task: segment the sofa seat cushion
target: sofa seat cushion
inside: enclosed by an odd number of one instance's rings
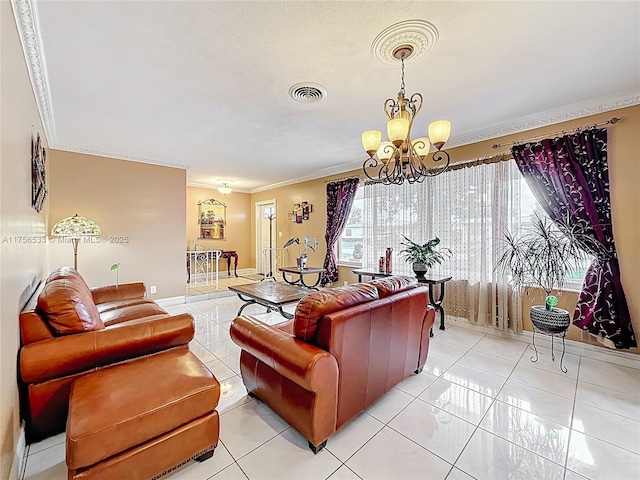
[[[372,285],[363,283],[331,288],[314,292],[303,298],[298,304],[295,312],[294,321],[294,333],[296,337],[307,342],[311,342],[315,335],[319,322],[323,316],[353,306],[372,301],[379,298],[377,289]]]
[[[84,282],[79,282],[71,277],[67,278],[59,278],[48,280],[37,301],[37,308],[42,314],[48,325],[55,334],[60,335],[74,334],[89,331],[104,329],[104,325],[94,302],[90,291]]]
[[[133,298],[135,299],[120,300],[112,301],[99,304],[96,305],[98,310],[100,314],[113,310],[130,306],[144,304],[155,304],[155,301],[145,298]]]
[[[84,468],[182,426],[215,410],[220,396],[220,388],[216,379],[194,354],[186,349],[176,349],[98,371],[78,379],[71,388],[69,415],[67,423],[67,464],[70,469]]]
[[[124,307],[111,310],[101,313],[100,317],[105,326],[113,325],[114,324],[131,320],[141,318],[162,314],[168,314],[165,310],[160,307],[154,302],[145,302],[145,303],[130,305]]]

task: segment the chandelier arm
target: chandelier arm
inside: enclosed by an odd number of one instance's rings
[[[363,171],[367,178],[375,182],[379,181],[381,171],[385,164],[383,164],[378,168],[378,162],[375,158],[371,157],[366,159],[363,163]],[[375,177],[370,175],[367,170],[373,168],[377,168],[378,170]]]
[[[427,168],[424,175],[431,177],[439,175],[445,172],[448,168],[450,164],[450,155],[445,151],[439,150],[434,152],[432,158],[433,162],[439,163],[440,162],[444,162],[443,164],[438,166],[434,168]]]
[[[384,103],[383,109],[389,120],[390,120],[395,117],[394,116],[396,111],[399,107],[395,100],[391,98],[388,98]]]
[[[409,100],[409,104],[414,118],[418,113],[419,113],[422,107],[423,103],[423,98],[422,94],[418,93],[413,93]]]

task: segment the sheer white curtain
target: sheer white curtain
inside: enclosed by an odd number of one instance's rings
[[[429,274],[454,277],[447,283],[444,304],[446,315],[466,318],[473,323],[505,330],[522,331],[520,295],[512,290],[505,276],[494,271],[495,249],[505,230],[518,231],[521,223],[520,190],[522,183],[520,174],[514,161],[503,161],[453,170],[426,180],[422,184],[391,186],[377,184],[365,186],[364,266],[377,266],[377,260],[389,246],[394,249],[394,272],[413,275],[411,266],[398,255],[403,234],[417,243],[423,243],[436,236],[441,239],[440,246],[449,248],[454,255],[440,266],[433,269]]]

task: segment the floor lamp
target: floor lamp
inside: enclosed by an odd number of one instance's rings
[[[84,217],[75,214],[73,217],[68,217],[61,220],[54,225],[51,232],[52,236],[62,237],[71,239],[74,252],[74,269],[77,270],[77,251],[80,238],[84,237],[101,236],[101,229],[95,222]]]

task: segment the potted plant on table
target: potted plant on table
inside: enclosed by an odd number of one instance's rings
[[[412,268],[418,279],[424,278],[426,272],[436,264],[441,264],[444,260],[452,255],[451,250],[447,248],[438,248],[440,240],[437,236],[424,244],[419,244],[409,239],[403,235],[405,242],[400,242],[405,248],[399,252],[406,261],[412,263]]]
[[[532,288],[545,291],[545,305],[533,305],[530,312],[532,324],[539,329],[549,333],[563,333],[570,325],[569,311],[556,307],[559,299],[551,294],[554,288],[562,289],[568,275],[576,271],[581,260],[589,258],[579,244],[579,226],[571,223],[567,217],[561,231],[546,217],[536,213],[532,225],[519,234],[505,233],[503,245],[499,246],[496,268],[511,275],[511,282],[515,289],[523,289],[530,296]]]
[[[305,235],[303,239],[303,243],[298,257],[296,260],[297,266],[300,270],[307,268],[307,263],[308,257],[307,250],[311,249],[314,253],[319,243],[316,238],[310,239],[309,235]],[[294,243],[300,245],[300,241],[298,237],[294,237],[287,241],[283,247],[286,248]]]

